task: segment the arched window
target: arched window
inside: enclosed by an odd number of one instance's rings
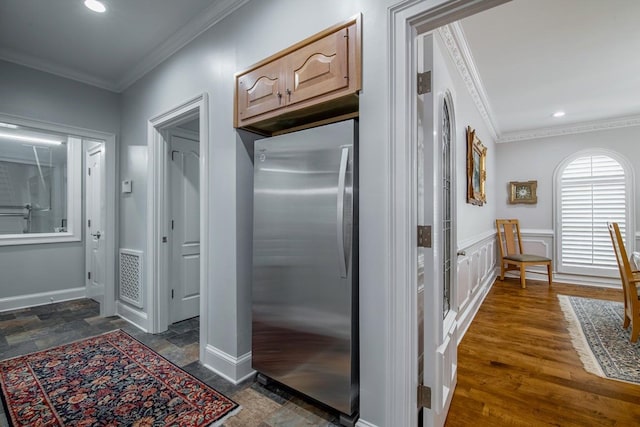
[[[616,276],[619,272],[607,227],[607,221],[618,222],[629,252],[632,248],[634,232],[631,213],[633,205],[632,172],[626,161],[614,153],[602,150],[589,150],[572,156],[561,164],[556,172],[556,204],[555,215],[557,250],[557,271],[564,273],[600,276]]]

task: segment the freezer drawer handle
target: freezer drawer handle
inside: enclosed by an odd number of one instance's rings
[[[344,226],[344,213],[345,191],[346,170],[347,170],[349,151],[349,147],[342,147],[342,151],[339,171],[337,199],[337,242],[339,261],[340,274],[341,278],[347,278],[347,261],[345,257]]]

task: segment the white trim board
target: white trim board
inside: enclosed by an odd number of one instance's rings
[[[148,318],[147,313],[139,309],[132,307],[121,301],[116,301],[116,314],[121,318],[131,324],[135,326],[145,332],[149,332],[148,322]]]
[[[510,132],[500,135],[495,143],[502,143],[515,142],[568,135],[614,129],[635,126],[640,126],[640,115],[628,116],[589,121],[565,125],[565,126],[548,127],[514,132]]]
[[[0,312],[31,307],[78,299],[85,298],[86,295],[85,286],[46,292],[0,298]]]
[[[252,355],[251,351],[238,357],[234,357],[223,351],[211,345],[206,345],[205,356],[201,361],[205,366],[228,381],[236,385],[252,376],[257,372],[251,368]]]
[[[619,278],[610,278],[561,273],[553,272],[553,279],[552,284],[557,283],[598,287],[605,288],[610,288],[621,289],[621,283]],[[526,274],[527,280],[535,280],[543,282],[544,286],[548,286],[548,277],[545,271],[535,272],[537,271],[527,269]],[[505,273],[505,281],[507,278],[519,280],[519,273],[507,272],[509,273]]]

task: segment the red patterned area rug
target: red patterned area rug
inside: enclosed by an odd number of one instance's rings
[[[39,352],[6,360],[0,362],[0,382],[8,420],[15,426],[177,426],[184,427],[218,425],[221,419],[238,408],[237,404],[171,363],[123,331],[120,330]]]

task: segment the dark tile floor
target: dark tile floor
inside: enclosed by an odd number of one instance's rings
[[[336,414],[329,413],[273,385],[263,386],[251,379],[237,385],[232,384],[198,363],[199,347],[199,318],[194,318],[171,325],[168,331],[160,334],[148,334],[118,317],[100,317],[98,304],[91,300],[83,299],[0,313],[0,360],[41,350],[118,329],[122,329],[166,358],[241,405],[240,412],[226,420],[222,427],[330,427],[339,425]],[[8,426],[4,410],[0,404],[0,427]]]

